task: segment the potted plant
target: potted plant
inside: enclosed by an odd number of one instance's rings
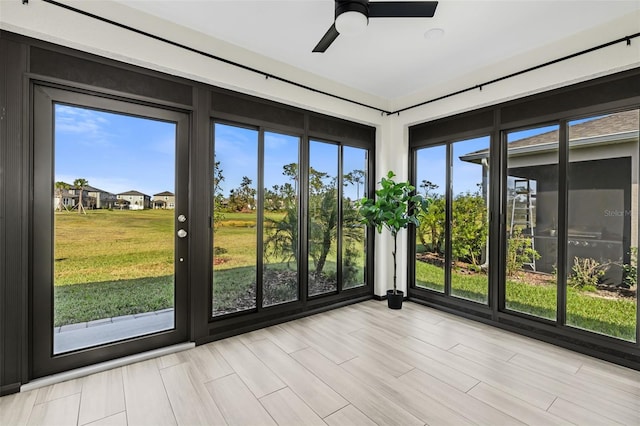
[[[388,306],[392,309],[401,309],[404,295],[402,291],[397,291],[397,261],[396,257],[398,232],[412,224],[419,226],[418,214],[422,211],[426,211],[428,207],[428,200],[418,194],[411,195],[416,188],[408,182],[396,182],[392,179],[396,176],[393,171],[389,171],[386,177],[383,177],[380,183],[381,188],[377,190],[375,199],[365,198],[358,201],[359,211],[362,217],[361,223],[375,227],[378,233],[382,233],[383,228],[387,228],[393,237],[394,243],[392,254],[393,258],[393,289],[387,291]]]

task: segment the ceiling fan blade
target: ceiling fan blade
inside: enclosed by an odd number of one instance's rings
[[[433,17],[435,13],[438,3],[437,1],[413,1],[381,2],[371,1],[369,4],[369,18],[392,17]]]
[[[313,52],[321,53],[325,52],[328,48],[338,36],[339,34],[335,27],[335,24],[332,25],[319,42],[313,50]]]

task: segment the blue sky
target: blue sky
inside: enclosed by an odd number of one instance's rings
[[[174,192],[175,182],[175,145],[176,125],[172,123],[56,104],[55,109],[55,181],[62,181],[72,184],[76,178],[85,178],[90,185],[115,194],[134,189],[149,195],[165,191]]]
[[[478,164],[469,162],[461,161],[459,157],[472,152],[489,148],[490,137],[486,136],[457,142],[453,144],[453,175],[452,179],[454,194],[468,192],[476,192],[478,188],[477,184],[482,183],[482,166]],[[417,177],[416,182],[418,192],[424,193],[420,185],[424,179],[438,186],[435,190],[431,190],[431,194],[444,194],[446,187],[445,179],[446,177],[446,149],[445,145],[440,145],[419,150],[417,162]]]
[[[221,185],[222,191],[225,196],[233,189],[239,187],[243,176],[248,176],[256,187],[257,183],[258,131],[222,124],[215,124],[215,142],[216,160],[220,162],[224,180]],[[271,189],[273,185],[281,185],[288,182],[293,185],[293,181],[282,173],[284,165],[298,162],[298,153],[299,137],[270,132],[265,132],[265,187]],[[337,175],[338,145],[319,143],[312,141],[310,152],[311,167],[319,171],[326,172],[333,176]],[[366,165],[365,150],[357,148],[345,147],[343,161],[345,173],[357,169],[364,170]],[[351,185],[345,188],[345,195],[355,199],[358,189]],[[363,197],[363,190],[360,186],[359,195]]]
[[[90,185],[113,193],[135,190],[151,195],[164,191],[174,192],[175,144],[176,125],[172,123],[57,104],[55,108],[55,180],[71,183],[77,178],[87,179]],[[220,161],[225,180],[221,185],[225,196],[233,189],[239,187],[243,176],[249,177],[257,186],[258,131],[221,124],[215,124],[216,159]],[[292,181],[282,174],[284,165],[298,162],[299,137],[275,133],[265,132],[265,186],[269,188]],[[461,155],[489,147],[489,136],[454,143],[453,185],[455,193],[477,190],[477,184],[481,182],[481,166],[458,160]],[[423,180],[428,180],[439,186],[436,192],[443,193],[445,188],[445,146],[438,146],[420,150],[418,154],[418,187]],[[333,175],[337,174],[337,160],[338,150],[336,145],[312,142],[310,152],[311,167]],[[344,147],[344,173],[357,169],[364,170],[366,165],[365,149]],[[552,130],[555,126],[550,126],[511,133],[507,138],[511,141]],[[346,196],[356,199],[356,186],[349,185],[344,190]],[[365,195],[361,187],[358,196]]]

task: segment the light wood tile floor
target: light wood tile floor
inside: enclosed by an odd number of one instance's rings
[[[475,322],[409,303],[399,311],[387,310],[386,302],[369,301],[154,359],[31,391],[0,398],[0,425],[235,425],[402,425],[555,425],[566,424],[603,425],[640,425],[640,372],[618,366]]]

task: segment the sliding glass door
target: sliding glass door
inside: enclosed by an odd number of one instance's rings
[[[417,191],[431,200],[430,209],[420,217],[420,226],[416,229],[415,254],[416,258],[414,287],[433,291],[457,298],[484,304],[488,304],[489,232],[489,195],[490,191],[489,172],[489,137],[485,136],[417,149],[415,153],[416,167],[415,173]]]
[[[555,322],[558,325],[633,342],[637,341],[637,304],[638,190],[638,126],[640,111],[630,110],[587,117],[548,126],[510,131],[506,136],[507,168],[505,277],[505,309]]]
[[[368,194],[369,150],[336,142],[311,139],[304,141],[302,137],[234,123],[213,122],[213,204],[212,208],[213,250],[212,315],[214,319],[226,319],[230,316],[279,309],[284,305],[298,306],[308,302],[340,295],[342,291],[357,292],[367,285],[367,228],[360,223],[355,202]]]

